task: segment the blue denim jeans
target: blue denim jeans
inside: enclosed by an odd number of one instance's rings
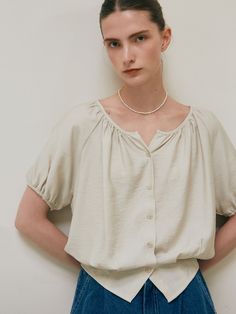
[[[210,293],[205,280],[199,268],[195,276],[182,293],[169,303],[161,291],[154,285],[150,279],[146,281],[138,293],[131,302],[129,302],[111,292],[102,286],[81,267],[78,278],[76,289],[70,314],[151,314],[208,314],[217,313],[214,306]]]

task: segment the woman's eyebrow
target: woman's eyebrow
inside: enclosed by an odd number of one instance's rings
[[[139,34],[149,32],[149,30],[144,30],[137,32],[130,35],[129,38],[131,38]],[[109,41],[117,40],[119,39],[113,38],[106,38],[105,37],[104,42]]]

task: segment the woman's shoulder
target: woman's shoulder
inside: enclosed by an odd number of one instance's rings
[[[93,112],[92,107],[97,102],[93,100],[92,101],[82,102],[73,105],[62,114],[60,116],[52,126],[49,135],[53,138],[57,137],[63,139],[67,140],[71,139],[74,135],[76,137],[80,136],[80,139],[87,136],[93,128],[96,121],[95,117],[91,113]]]
[[[207,126],[215,127],[220,124],[220,120],[218,119],[217,114],[212,111],[212,110],[207,108],[202,105],[194,105],[192,106],[193,110],[192,110],[197,119],[202,121],[203,123],[209,125]]]
[[[195,106],[193,106],[193,111],[192,109],[193,114],[193,118],[195,121],[200,132],[204,133],[205,132],[213,139],[217,137],[220,134],[225,136],[226,135],[226,131],[224,126],[220,119],[214,111],[201,105]]]
[[[107,96],[107,97],[100,99],[99,100],[100,105],[101,105],[106,112],[107,114],[112,115],[118,114],[119,115],[123,113],[123,111],[124,107],[121,105],[116,93],[115,94]]]
[[[81,102],[71,105],[72,106],[68,109],[60,116],[55,125],[62,126],[60,127],[70,128],[76,126],[80,127],[78,126],[88,125],[93,122],[92,108],[96,103],[96,100],[89,100],[91,101]]]
[[[93,107],[96,103],[96,99],[84,102],[80,102],[71,106],[64,114],[62,117],[63,118],[71,120],[76,122],[77,121],[82,121],[85,119],[91,118],[91,107]]]

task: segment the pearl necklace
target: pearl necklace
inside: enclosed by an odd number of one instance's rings
[[[142,114],[149,114],[154,112],[161,108],[165,103],[167,99],[168,95],[167,96],[167,91],[165,97],[162,103],[155,109],[151,111],[147,112],[137,111],[128,106],[124,101],[121,96],[120,93],[121,87],[117,92],[119,97],[121,101],[126,107],[134,112]]]

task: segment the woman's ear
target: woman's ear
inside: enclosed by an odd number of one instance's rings
[[[166,26],[166,27],[162,32],[162,41],[161,50],[162,52],[166,50],[168,47],[171,41],[172,31],[170,27]]]

